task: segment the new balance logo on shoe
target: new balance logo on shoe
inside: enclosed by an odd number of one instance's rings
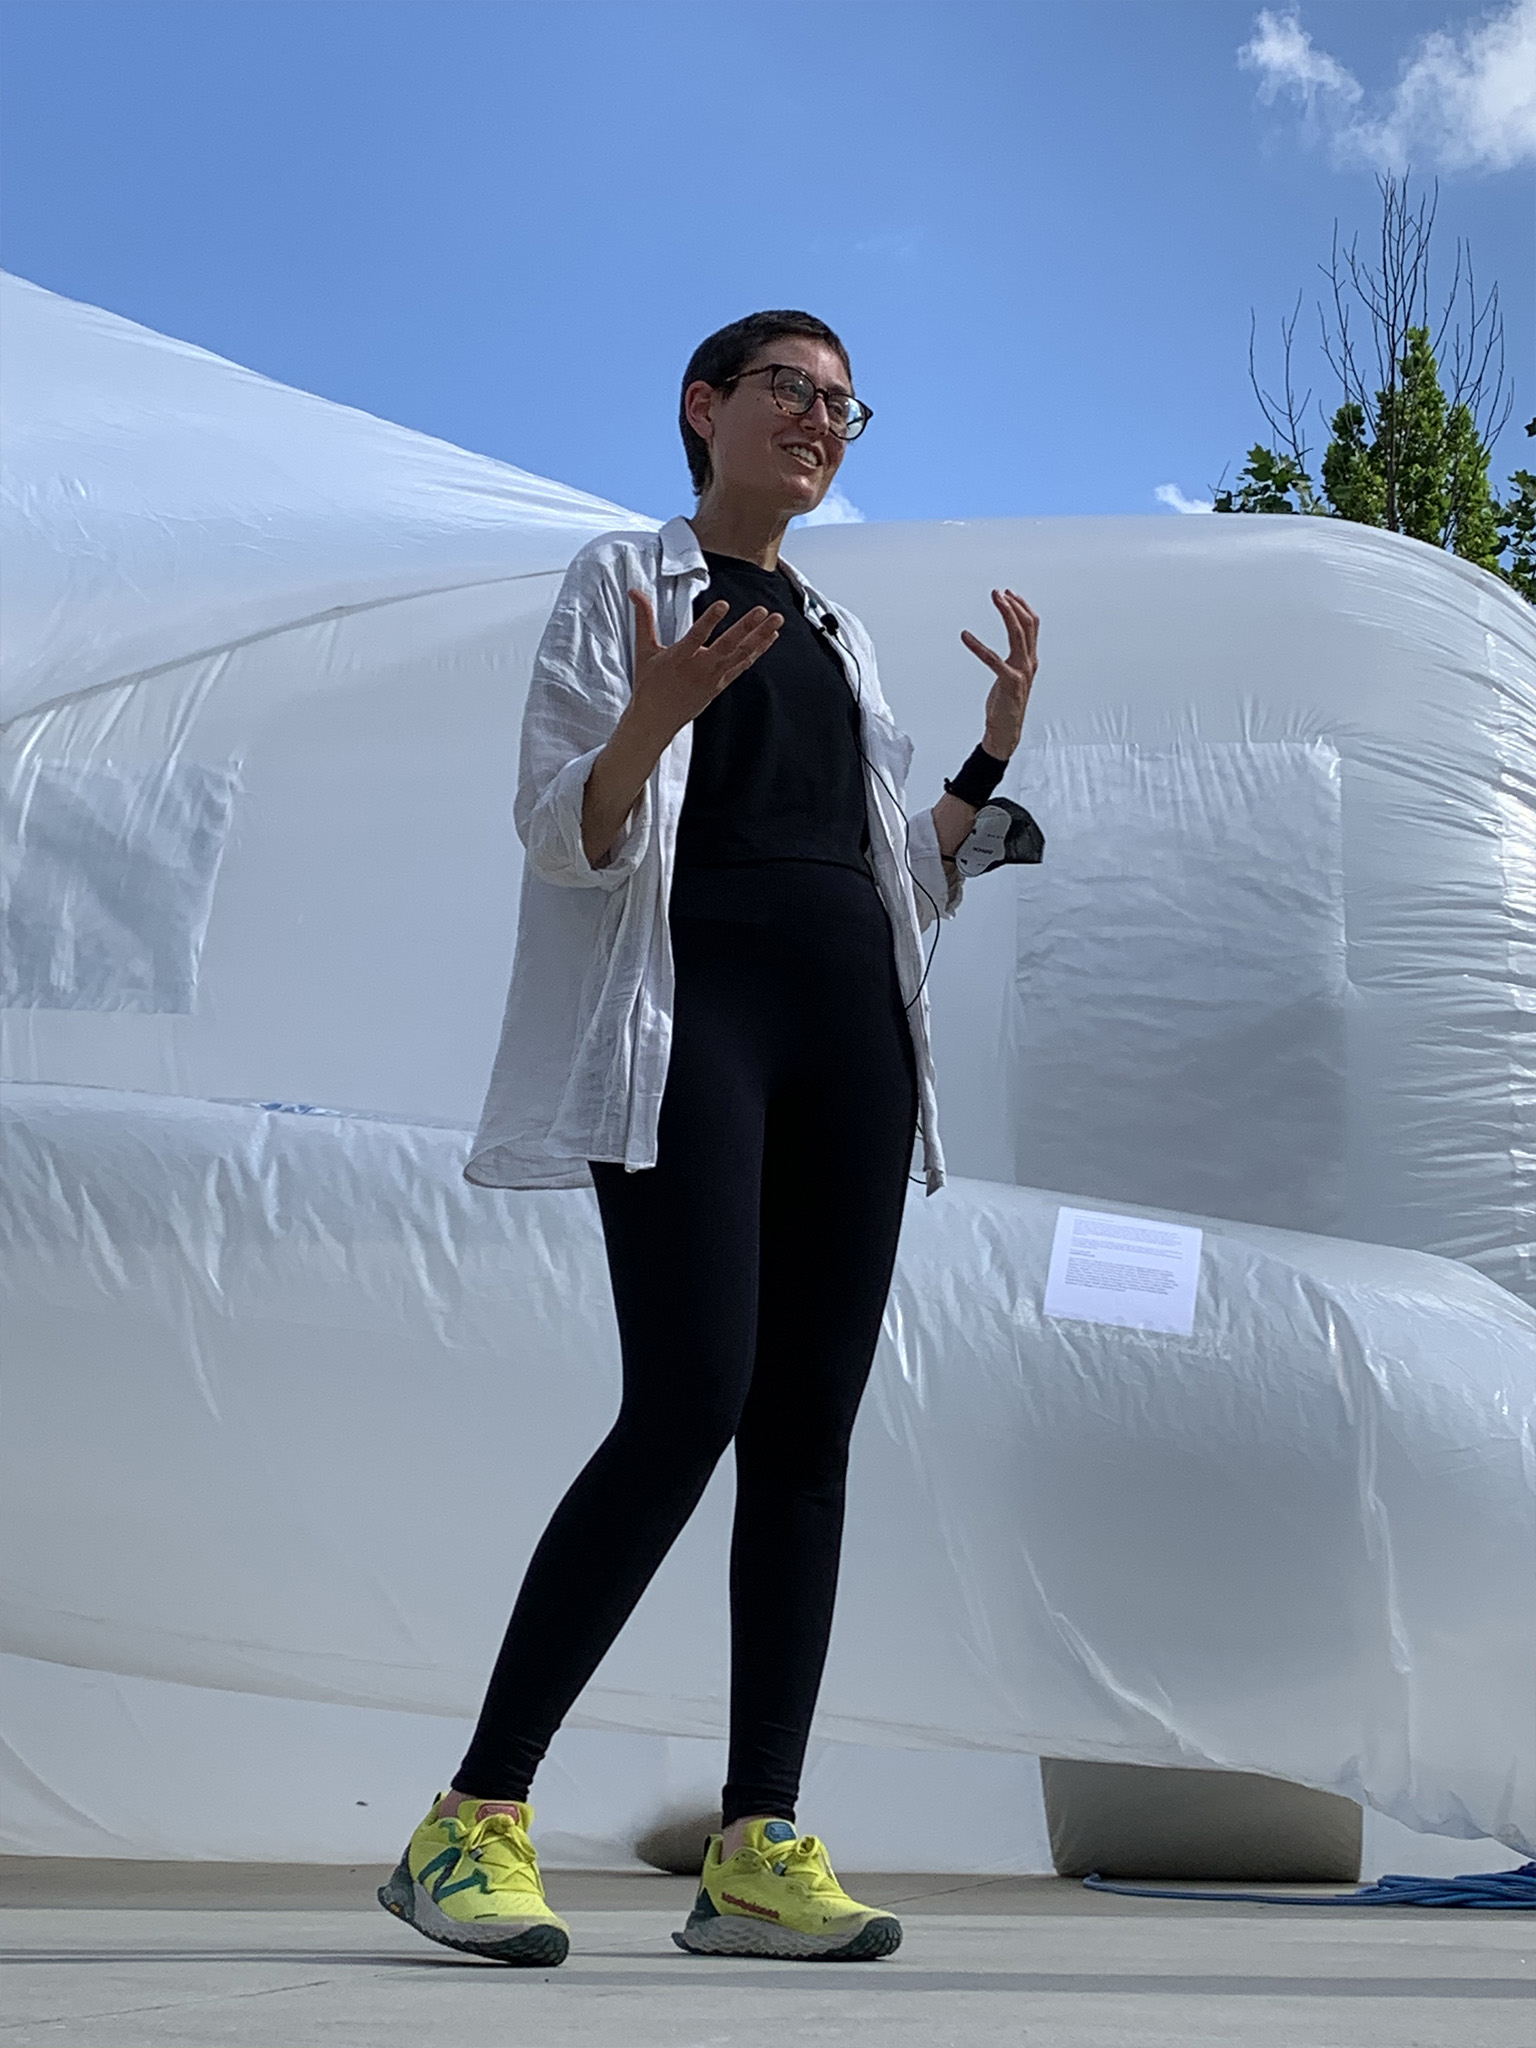
[[[442,1851],[423,1866],[417,1874],[417,1881],[434,1897],[440,1896],[442,1888],[461,1859],[461,1852],[455,1844]]]

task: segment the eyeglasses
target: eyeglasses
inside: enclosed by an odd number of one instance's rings
[[[783,411],[793,416],[807,415],[819,397],[823,400],[832,433],[845,442],[851,442],[861,434],[872,417],[872,409],[850,394],[817,386],[807,372],[797,367],[783,364],[768,364],[737,374],[719,388],[727,390],[748,376],[769,375],[773,398]]]

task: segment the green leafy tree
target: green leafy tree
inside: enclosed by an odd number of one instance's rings
[[[1315,478],[1305,425],[1312,394],[1297,399],[1292,379],[1293,346],[1301,299],[1281,327],[1285,376],[1278,395],[1260,383],[1250,336],[1250,377],[1274,440],[1251,448],[1234,486],[1216,488],[1213,505],[1219,513],[1290,513],[1333,517],[1397,531],[1453,552],[1504,578],[1536,603],[1536,481],[1528,470],[1516,471],[1509,501],[1501,505],[1489,480],[1489,452],[1511,409],[1504,387],[1502,322],[1496,287],[1479,299],[1468,253],[1457,244],[1455,278],[1437,329],[1428,317],[1430,239],[1435,215],[1432,197],[1410,205],[1406,179],[1382,178],[1381,246],[1374,261],[1361,256],[1357,242],[1341,251],[1337,230],[1328,266],[1329,306],[1319,306],[1323,356],[1341,388],[1341,402],[1322,416],[1329,432]]]
[[[1511,495],[1499,508],[1498,526],[1501,552],[1510,558],[1500,571],[1528,602],[1536,604],[1536,473],[1520,467],[1511,476]],[[1528,437],[1536,437],[1536,417],[1524,429]]]
[[[1334,415],[1329,442],[1322,460],[1322,478],[1327,507],[1338,517],[1373,526],[1385,525],[1387,492],[1381,464],[1366,437],[1365,409],[1356,402],[1346,402]]]
[[[1318,510],[1311,480],[1297,458],[1257,444],[1250,451],[1235,491],[1217,491],[1214,509],[1220,512],[1282,513]]]
[[[1447,427],[1448,407],[1426,328],[1410,327],[1395,386],[1377,394],[1377,436],[1386,487],[1385,525],[1433,545],[1443,545],[1449,517]]]
[[[1445,431],[1446,471],[1446,511],[1443,546],[1494,574],[1508,575],[1499,560],[1503,544],[1500,531],[1501,506],[1491,490],[1488,472],[1488,450],[1479,439],[1472,416],[1464,405],[1451,410]]]

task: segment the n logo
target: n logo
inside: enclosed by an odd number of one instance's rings
[[[417,1880],[435,1901],[476,1881],[485,1889],[484,1874],[477,1870],[472,1878],[459,1885],[448,1885],[448,1879],[461,1860],[461,1851],[455,1846],[449,1846],[425,1864],[417,1876]]]

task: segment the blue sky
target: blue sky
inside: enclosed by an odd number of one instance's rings
[[[1500,450],[1504,468],[1529,457],[1517,425],[1536,411],[1530,119],[1470,71],[1488,54],[1476,37],[1531,18],[1532,0],[1475,8],[1410,0],[1307,0],[1292,32],[1274,9],[1263,64],[1239,63],[1261,11],[1247,0],[815,0],[7,0],[0,151],[4,267],[294,383],[662,516],[689,503],[674,417],[680,368],[702,334],[755,306],[808,306],[841,330],[877,419],[842,471],[848,497],[870,519],[1165,510],[1158,485],[1200,498],[1261,431],[1245,370],[1251,307],[1266,334],[1316,271],[1335,222],[1369,231],[1377,211],[1371,164],[1404,150],[1441,180],[1439,244],[1470,237],[1481,276],[1502,288],[1519,409]],[[1433,72],[1438,49],[1461,99]]]

